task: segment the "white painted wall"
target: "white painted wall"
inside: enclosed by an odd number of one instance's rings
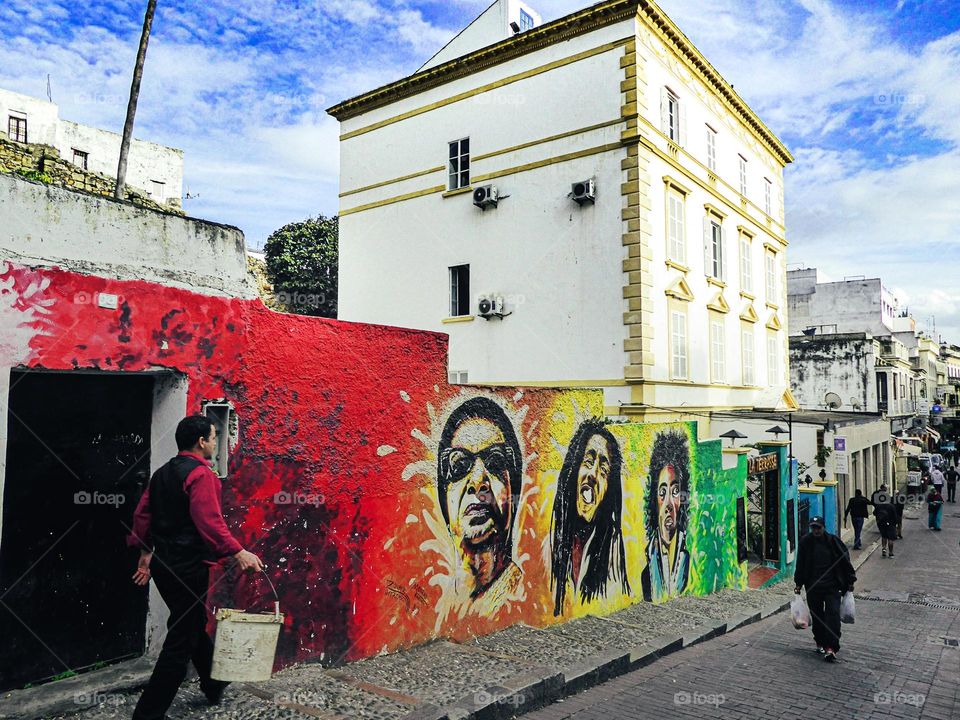
[[[73,149],[88,152],[88,170],[111,177],[116,177],[121,139],[120,134],[60,119],[58,105],[43,100],[0,89],[0,132],[5,136],[8,129],[8,118],[11,113],[26,114],[28,129],[28,143],[49,145],[57,149],[64,160],[73,161]],[[180,150],[150,142],[133,139],[128,159],[127,184],[150,194],[159,203],[180,206],[182,194],[183,154]],[[163,183],[162,193],[158,194],[159,187],[156,182]]]
[[[809,326],[836,325],[835,329],[831,327],[827,332],[848,333],[865,332],[878,337],[888,335],[894,331],[899,305],[893,294],[883,286],[880,279],[853,280],[812,284],[811,275],[816,273],[815,268],[788,272],[789,298],[790,334],[798,334]]]
[[[619,149],[492,180],[505,196],[497,209],[484,212],[475,207],[469,194],[445,198],[439,193],[341,217],[339,312],[340,318],[446,331],[451,334],[450,369],[468,371],[470,382],[538,381],[553,378],[596,380],[623,378],[623,327],[620,164],[627,150]],[[349,190],[446,164],[449,141],[470,136],[472,157],[617,119],[620,113],[621,47],[608,52],[385,127],[342,142],[342,190]],[[632,34],[631,21],[536,52],[344,123],[345,132]],[[507,297],[511,317],[443,325],[449,312],[448,266],[471,264],[471,296],[494,291]],[[476,176],[619,141],[618,125],[471,163]],[[431,175],[345,197],[341,205],[348,208],[447,183],[446,168]],[[572,183],[594,176],[598,182],[597,205],[579,207],[568,196]]]
[[[139,279],[187,289],[197,292],[238,297],[253,297],[257,294],[248,281],[244,236],[237,228],[155,211],[0,174],[0,257],[33,266],[57,266],[65,270],[125,279]]]
[[[826,394],[834,391],[844,403],[839,409],[847,411],[855,410],[852,400],[856,399],[861,405],[859,410],[865,412],[878,412],[876,383],[876,364],[879,353],[879,342],[871,337],[861,333],[855,334],[805,337],[790,337],[790,357],[793,394],[800,406],[806,409],[824,409]]]
[[[693,190],[686,203],[688,280],[696,298],[689,310],[692,371],[689,383],[656,386],[657,406],[772,407],[789,385],[786,331],[772,333],[779,347],[776,374],[767,373],[767,323],[776,312],[786,328],[785,251],[777,251],[777,283],[772,297],[765,294],[764,244],[779,248],[783,215],[781,166],[715,98],[710,90],[673,61],[661,44],[631,19],[534,52],[344,121],[340,129],[345,135],[424,108],[429,110],[341,141],[341,208],[345,211],[432,189],[431,194],[341,216],[339,313],[342,319],[444,331],[451,335],[449,369],[468,372],[469,382],[617,382],[625,386],[606,388],[607,405],[631,402],[631,389],[624,384],[623,259],[620,185],[625,147],[492,180],[506,197],[497,209],[480,212],[467,194],[444,198],[448,142],[470,136],[472,175],[481,175],[619,141],[622,123],[477,161],[476,156],[620,118],[622,47],[446,105],[446,99],[623,38],[635,37],[647,87],[647,109],[639,131],[666,152],[660,124],[660,87],[682,87],[689,138],[676,160],[706,188],[654,155],[650,167],[655,381],[670,381],[666,289],[676,275],[666,267],[665,175],[672,175]],[[728,268],[726,331],[727,383],[711,386],[707,344],[707,305],[717,292],[705,282],[702,220],[706,201],[726,212]],[[506,296],[512,315],[502,320],[442,323],[448,312],[448,267],[470,263],[472,297],[492,291]],[[738,224],[753,231],[752,253],[756,388],[741,388],[741,314],[748,301],[740,296]],[[572,182],[595,176],[599,195],[595,206],[579,207],[566,197]],[[705,123],[717,128],[717,180],[707,183]],[[749,158],[748,203],[741,202],[737,153]],[[771,217],[764,212],[763,177],[773,181]],[[369,187],[411,175],[417,176],[378,187]]]

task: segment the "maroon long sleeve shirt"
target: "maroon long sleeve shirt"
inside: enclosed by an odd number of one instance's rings
[[[221,482],[210,466],[209,461],[194,452],[182,451],[178,455],[194,457],[203,463],[190,473],[184,483],[184,491],[188,495],[191,518],[202,538],[217,558],[233,555],[243,549],[239,542],[233,537],[226,524],[222,514],[221,499]],[[128,546],[141,548],[146,551],[152,551],[153,545],[150,529],[151,523],[151,513],[148,485],[141,498],[134,515],[132,532],[127,538]]]

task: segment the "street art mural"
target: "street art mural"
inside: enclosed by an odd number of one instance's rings
[[[650,460],[645,506],[646,512],[647,562],[642,575],[643,599],[649,601],[660,600],[680,594],[686,589],[689,576],[689,554],[686,548],[687,525],[690,490],[690,461],[687,437],[682,432],[668,431],[657,434]]]
[[[0,263],[0,366],[38,369],[173,374],[186,380],[186,411],[199,411],[205,399],[231,403],[239,429],[223,485],[225,514],[236,537],[265,560],[286,616],[277,665],[306,660],[335,664],[446,637],[461,639],[520,623],[539,627],[590,614],[607,614],[633,603],[746,586],[746,565],[737,562],[736,501],[744,495],[746,464],[724,469],[719,440],[698,441],[696,423],[648,424],[604,422],[602,391],[451,386],[446,383],[446,338],[439,334],[279,314],[254,301],[212,297],[139,281],[120,281],[53,270],[38,270]],[[256,609],[270,593],[256,578],[240,579],[227,570],[212,575],[212,604]],[[115,310],[93,301],[103,292],[119,297]]]
[[[627,573],[621,521],[623,501],[622,474],[622,458],[619,444],[600,419],[590,419],[579,425],[571,441],[558,477],[553,504],[551,535],[551,587],[554,591],[554,615],[561,615],[569,583],[580,601],[585,603],[607,595],[608,583],[612,583],[612,591],[630,595],[630,588]]]

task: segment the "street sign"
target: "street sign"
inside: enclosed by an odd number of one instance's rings
[[[843,474],[845,475],[849,473],[848,458],[846,450],[846,438],[841,436],[834,436],[834,470],[835,474]]]

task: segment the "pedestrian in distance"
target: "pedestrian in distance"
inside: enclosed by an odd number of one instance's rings
[[[840,610],[841,598],[844,592],[853,592],[856,578],[847,548],[840,538],[825,531],[823,517],[815,516],[809,520],[809,532],[799,540],[794,580],[796,594],[806,587],[806,597],[812,620],[812,627],[818,654],[822,654],[825,661],[834,662],[840,647],[841,627]]]
[[[928,492],[926,498],[928,509],[928,528],[935,531],[941,531],[941,519],[943,502],[943,496],[936,486],[932,486]]]
[[[896,529],[897,539],[903,539],[902,530],[903,518],[905,509],[907,502],[907,497],[905,493],[896,489],[892,495],[893,504],[896,511]]]
[[[939,466],[932,466],[930,473],[930,481],[933,487],[934,487],[942,494],[945,481],[944,473],[942,471]]]
[[[874,506],[874,515],[881,538],[882,557],[894,557],[894,543],[897,538],[897,512],[893,502],[893,498],[887,488],[886,484],[881,484],[880,489],[872,494],[870,504]]]
[[[849,499],[844,516],[844,527],[847,527],[847,518],[852,518],[852,521],[855,534],[853,549],[857,550],[861,548],[861,535],[863,526],[865,521],[869,516],[869,502],[860,489],[856,489],[855,496]]]
[[[257,556],[243,548],[226,527],[221,508],[221,481],[209,465],[217,449],[217,428],[206,416],[196,415],[181,420],[174,433],[179,453],[155,472],[135,511],[133,529],[126,542],[142,549],[133,581],[143,587],[152,579],[170,612],[164,643],[149,681],[133,713],[133,720],[163,720],[187,672],[188,664],[192,661],[199,676],[201,690],[211,705],[218,705],[228,683],[211,679],[213,645],[206,631],[209,566],[222,559],[233,558],[240,569],[245,571],[262,570],[262,563]]]
[[[954,503],[956,502],[956,489],[958,480],[960,480],[960,472],[958,472],[955,465],[950,467],[945,474],[945,478],[947,487],[947,502]]]

